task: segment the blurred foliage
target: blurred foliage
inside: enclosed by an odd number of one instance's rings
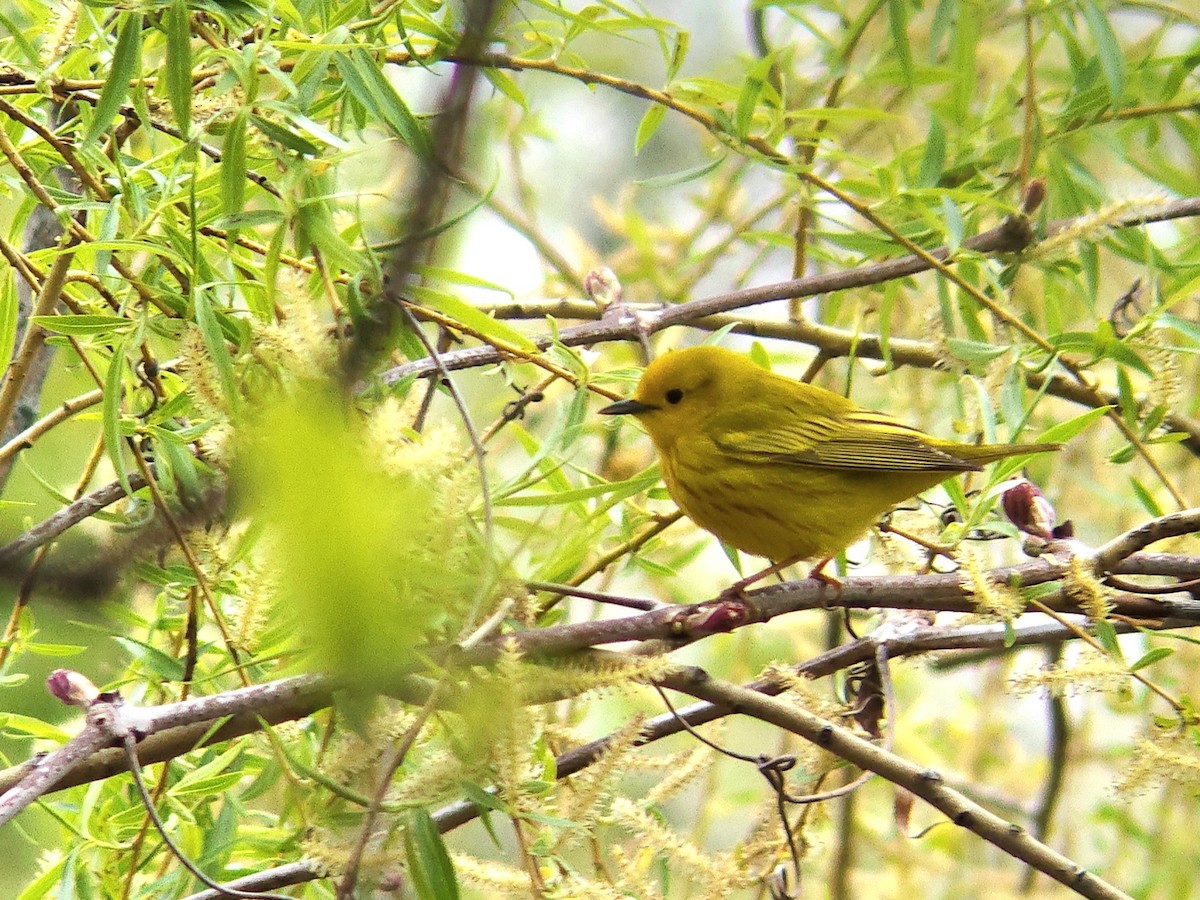
[[[637,344],[571,347],[556,339],[572,319],[599,316],[581,297],[586,273],[603,264],[618,273],[630,307],[655,308],[814,272],[837,272],[944,245],[955,252],[953,269],[738,310],[723,342],[945,437],[1004,439],[1061,425],[1074,438],[1061,456],[1033,461],[1030,473],[1084,540],[1097,544],[1148,518],[1196,501],[1200,230],[1187,216],[1131,227],[1177,198],[1200,198],[1200,19],[1187,5],[1085,0],[1054,4],[896,0],[806,3],[505,3],[483,58],[460,59],[461,6],[438,0],[96,3],[0,1],[1,340],[18,347],[18,281],[70,257],[62,305],[37,321],[56,352],[37,415],[99,387],[103,398],[30,441],[6,486],[3,526],[14,537],[86,490],[154,468],[158,498],[145,488],[72,530],[46,559],[47,570],[99,564],[121,578],[105,602],[65,602],[49,588],[13,608],[0,670],[4,760],[16,764],[77,728],[30,688],[61,658],[139,704],[214,694],[315,667],[373,687],[420,668],[450,697],[419,732],[385,799],[380,838],[363,857],[364,885],[406,873],[418,896],[670,897],[762,896],[761,877],[786,857],[772,796],[750,766],[719,759],[684,734],[645,750],[632,747],[643,717],[663,707],[638,681],[656,670],[583,659],[541,663],[510,654],[460,673],[433,663],[428,647],[466,639],[495,612],[506,630],[605,616],[593,602],[528,594],[524,582],[553,581],[674,602],[711,598],[734,574],[719,546],[672,513],[645,440],[630,426],[597,422],[591,392],[628,393],[645,358]],[[1107,656],[1029,649],[954,667],[897,667],[896,750],[1031,828],[1051,764],[1049,717],[1067,716],[1066,766],[1046,840],[1136,896],[1187,897],[1196,873],[1195,827],[1195,735],[1169,739],[1154,721],[1167,710],[1127,674],[1129,662],[1179,697],[1198,695],[1195,640],[1186,633],[1122,637],[1102,628]],[[151,791],[178,842],[211,877],[227,879],[304,858],[337,872],[348,860],[386,748],[420,723],[416,708],[383,699],[369,713],[352,703],[151,768]],[[908,828],[897,827],[894,790],[877,778],[854,796],[850,814],[814,806],[799,819],[806,886],[835,896],[1018,896],[1023,867],[918,807]],[[3,830],[5,897],[182,897],[201,888],[155,836],[127,775],[56,793]],[[377,369],[347,390],[339,375],[348,342],[400,288],[383,282],[392,253],[421,240],[405,295],[444,354],[485,343],[503,349],[502,362],[452,374],[462,409],[440,378],[384,377],[386,368],[428,355],[411,329],[401,328]],[[957,542],[971,571],[1020,557],[981,479],[946,485],[893,520],[928,541]],[[814,613],[707,639],[676,655],[735,681],[816,655],[841,634]],[[462,171],[452,172],[433,228],[409,235],[411,185],[431,172],[431,125],[447,82],[469,66],[479,70]],[[705,732],[749,753],[797,753],[796,792],[840,778],[837,763],[760,723],[736,717]],[[963,248],[1044,188],[1027,252],[994,255]],[[853,546],[840,562],[867,571],[918,571],[927,559],[918,546],[888,534]],[[52,208],[79,244],[23,252],[23,232],[36,206]],[[556,781],[555,754],[614,731],[611,750],[572,780]],[[439,840],[427,811],[465,797],[489,810],[483,820]],[[833,717],[842,711],[841,685],[823,682],[788,699]],[[731,323],[728,317],[656,336],[655,353]],[[1038,379],[1047,374],[1099,388],[1101,403]],[[334,896],[330,878],[291,889],[304,898]],[[484,476],[474,467],[472,435],[486,448]],[[1062,895],[1041,876],[1032,896]],[[879,617],[855,614],[860,634]]]

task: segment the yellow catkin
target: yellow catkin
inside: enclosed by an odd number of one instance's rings
[[[726,885],[733,868],[732,858],[725,854],[704,852],[689,841],[685,840],[639,806],[624,797],[613,801],[611,816],[616,822],[636,834],[642,846],[664,855],[677,864],[680,870],[691,882]]]
[[[1111,228],[1139,214],[1148,212],[1159,207],[1167,200],[1166,196],[1158,194],[1116,202],[1090,215],[1077,218],[1070,227],[1061,230],[1045,240],[1027,249],[1024,254],[1027,260],[1048,260],[1067,253],[1074,253],[1075,244],[1080,241],[1095,243],[1103,239]]]
[[[451,856],[457,876],[466,885],[484,892],[489,896],[503,895],[508,896],[517,895],[528,896],[530,888],[530,876],[525,871],[456,851]]]
[[[79,18],[82,2],[69,2],[64,4],[65,10],[52,17],[52,26],[45,36],[42,49],[39,55],[43,69],[48,69],[64,55],[71,47],[74,30]]]
[[[564,817],[590,825],[597,817],[607,813],[606,808],[613,782],[624,771],[626,762],[635,753],[634,742],[641,733],[644,717],[639,715],[632,718],[620,729],[612,735],[607,746],[592,765],[567,779],[566,786],[560,797],[560,809]]]
[[[980,558],[974,553],[965,548],[957,555],[962,566],[960,577],[964,591],[970,594],[977,614],[986,619],[995,619],[1010,622],[1024,611],[1025,603],[1019,592],[990,578]]]
[[[702,745],[689,752],[678,764],[669,770],[669,774],[646,793],[644,800],[647,805],[656,805],[660,804],[684,788],[689,782],[712,766],[714,750]],[[717,738],[709,736],[716,743]]]
[[[1068,572],[1063,581],[1063,590],[1066,596],[1073,601],[1094,621],[1106,619],[1112,610],[1112,600],[1113,590],[1104,584],[1094,575],[1086,561],[1078,555],[1071,558]]]
[[[1026,693],[1043,690],[1054,696],[1064,696],[1070,693],[1119,690],[1128,682],[1128,668],[1105,653],[1088,648],[1081,652],[1078,661],[1072,664],[1058,664],[1046,666],[1035,671],[1012,676],[1009,680],[1009,688],[1016,693]]]
[[[1182,733],[1165,731],[1137,741],[1123,771],[1113,787],[1119,794],[1138,795],[1168,782],[1174,782],[1190,790],[1200,787],[1200,754],[1191,739]]]
[[[1148,394],[1150,408],[1160,407],[1173,408],[1179,403],[1183,391],[1184,379],[1180,359],[1180,354],[1171,348],[1171,337],[1165,328],[1154,327],[1143,334],[1143,341],[1148,346],[1145,354],[1147,363],[1154,374]]]

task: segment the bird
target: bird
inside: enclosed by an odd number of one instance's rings
[[[776,563],[756,578],[805,560],[824,557],[811,575],[833,581],[819,572],[835,554],[846,548],[895,505],[962,472],[979,471],[984,464],[1010,457],[1058,450],[1061,444],[964,444],[933,437],[886,414],[864,409],[840,394],[767,371],[743,354],[714,345],[672,351],[653,360],[643,373],[633,396],[600,409],[604,415],[631,415],[641,423],[656,448],[668,492],[687,517],[731,547]]]

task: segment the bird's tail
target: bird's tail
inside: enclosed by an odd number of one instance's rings
[[[993,444],[971,445],[957,445],[953,451],[955,455],[967,461],[979,464],[984,464],[1011,457],[1057,451],[1064,445],[1057,443],[1037,443],[1035,444]]]

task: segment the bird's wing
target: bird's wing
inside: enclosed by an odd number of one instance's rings
[[[932,445],[922,432],[882,414],[855,409],[837,418],[822,416],[798,417],[783,424],[722,429],[713,438],[722,451],[746,461],[768,462],[846,470],[904,471],[960,471],[979,470],[979,466]]]

